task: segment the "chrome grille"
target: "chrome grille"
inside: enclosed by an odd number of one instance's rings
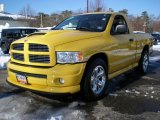
[[[40,52],[49,52],[48,46],[46,45],[39,44],[35,44],[31,43],[33,44],[29,44],[29,51]]]
[[[12,50],[20,50],[20,51],[24,50],[24,44],[22,43],[18,43],[20,44],[13,44],[12,48],[14,49]]]
[[[13,53],[13,59],[20,61],[24,61],[24,55],[19,53]]]
[[[29,55],[29,60],[30,62],[43,63],[50,63],[50,59],[49,55]]]

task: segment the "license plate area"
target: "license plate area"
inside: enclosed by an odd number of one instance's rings
[[[27,77],[25,75],[17,74],[16,75],[17,81],[22,84],[26,84],[27,86],[28,82]]]

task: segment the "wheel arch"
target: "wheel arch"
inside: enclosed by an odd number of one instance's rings
[[[104,53],[97,53],[93,55],[88,59],[86,67],[88,67],[92,62],[93,61],[96,59],[100,59],[104,60],[105,64],[106,62],[107,68],[108,70],[108,55],[107,55]]]
[[[83,97],[84,95],[84,98],[88,101],[94,100],[98,100],[102,98],[105,94],[107,89],[107,85],[105,82],[105,85],[102,91],[96,95],[93,92],[90,87],[90,77],[92,73],[92,69],[96,66],[100,64],[101,62],[104,65],[106,65],[106,73],[107,71],[106,76],[107,77],[106,79],[107,81],[108,75],[108,58],[107,54],[103,53],[97,53],[93,55],[88,59],[88,60],[86,64],[86,65],[83,75],[80,85],[80,90]],[[98,64],[97,63],[98,61]]]
[[[147,51],[149,54],[149,45],[145,45],[143,48],[142,53],[145,51]]]
[[[104,53],[97,53],[93,55],[88,59],[84,72],[81,82],[82,83],[84,79],[85,74],[88,68],[92,62],[96,59],[101,59],[105,61],[103,62],[105,62],[107,67],[106,70],[108,71],[109,70],[108,59],[108,55],[107,55]],[[107,72],[107,74],[108,74],[108,73]]]

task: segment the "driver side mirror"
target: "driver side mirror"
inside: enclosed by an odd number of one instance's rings
[[[125,25],[117,25],[115,31],[116,34],[125,34],[127,31],[127,26]]]

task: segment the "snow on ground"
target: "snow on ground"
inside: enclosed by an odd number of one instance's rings
[[[9,61],[10,57],[10,55],[6,54],[4,55],[2,51],[1,52],[1,47],[0,49],[0,69],[6,69],[8,61]]]
[[[155,58],[155,56],[153,57],[154,56],[150,57],[150,61],[160,61],[160,53],[157,52],[160,52],[160,43],[159,41],[158,45],[153,45],[153,51],[152,55],[156,53],[158,53],[156,56]]]
[[[153,45],[153,50],[160,51],[160,43],[159,41],[158,45]]]

